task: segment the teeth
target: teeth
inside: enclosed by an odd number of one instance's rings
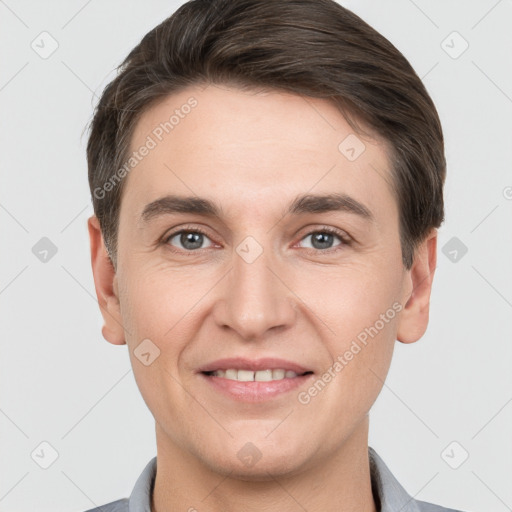
[[[254,373],[253,371],[245,370],[238,370],[237,380],[245,382],[252,381],[254,381]]]
[[[280,380],[284,378],[293,378],[298,376],[297,372],[281,369],[270,369],[255,371],[239,369],[228,369],[226,370],[218,370],[213,373],[214,376],[224,378],[231,380],[237,380],[242,382],[259,381],[267,381]]]
[[[231,380],[237,380],[237,375],[238,371],[235,369],[229,369],[225,371],[225,373],[224,377]]]
[[[272,371],[272,376],[274,380],[280,380],[284,378],[285,376],[285,370],[279,369],[275,369],[273,370]]]
[[[254,376],[254,380],[257,381],[269,381],[273,380],[273,374],[272,370],[268,369],[268,370],[259,371],[255,372]]]

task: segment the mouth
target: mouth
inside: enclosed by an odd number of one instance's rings
[[[311,378],[314,372],[296,363],[280,359],[270,358],[255,360],[250,360],[243,358],[232,358],[215,361],[202,367],[198,372],[212,390],[235,401],[250,402],[261,402],[282,395],[303,384]]]
[[[278,369],[269,369],[254,371],[251,370],[230,368],[225,370],[221,369],[202,373],[208,376],[212,376],[242,382],[266,382],[282,380],[312,374],[312,371],[307,371],[300,374],[292,370]]]

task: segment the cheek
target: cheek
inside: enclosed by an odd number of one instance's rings
[[[401,275],[393,269],[380,269],[375,266],[366,265],[355,268],[355,266],[325,267],[314,273],[303,274],[295,280],[295,290],[305,306],[303,310],[310,318],[313,312],[316,316],[316,322],[329,340],[329,347],[339,351],[335,355],[360,334],[363,339],[366,328],[374,332],[375,323],[380,337],[393,337],[396,331],[397,310],[400,306],[395,305],[401,296]]]
[[[131,344],[135,345],[145,338],[151,339],[159,348],[167,350],[168,341],[172,340],[174,345],[183,338],[177,334],[183,330],[194,307],[206,293],[209,284],[196,278],[189,272],[179,269],[173,271],[156,269],[152,271],[147,271],[143,268],[139,268],[131,274],[123,291],[121,303],[121,310],[125,327],[128,332],[127,337]]]
[[[200,323],[197,319],[201,299],[208,291],[208,282],[196,278],[188,271],[182,269],[171,271],[159,268],[149,269],[138,267],[124,283],[120,297],[122,317],[134,375],[142,395],[149,408],[154,411],[158,409],[156,389],[169,389],[170,393],[179,393],[180,367],[182,357],[194,335],[194,331]]]
[[[380,392],[390,365],[396,338],[399,316],[402,306],[400,302],[400,277],[398,272],[390,271],[380,273],[375,269],[367,267],[365,269],[345,268],[326,272],[325,279],[310,278],[302,288],[302,296],[315,315],[309,314],[309,318],[314,318],[319,330],[323,333],[322,339],[323,347],[327,352],[329,361],[325,368],[325,373],[320,376],[320,380],[329,381],[327,385],[332,390],[325,394],[325,399],[333,401],[330,407],[344,414],[347,408],[352,409],[354,417],[359,417],[359,413],[369,408]],[[387,278],[378,278],[379,274]]]

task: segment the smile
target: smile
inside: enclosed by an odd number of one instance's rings
[[[282,369],[268,369],[256,371],[241,369],[228,369],[226,370],[217,370],[213,372],[205,372],[206,374],[230,380],[245,382],[250,382],[254,381],[261,382],[265,382],[281,380],[287,378],[295,378],[300,375],[294,371]],[[311,372],[305,372],[304,375]]]
[[[305,385],[314,378],[314,372],[298,363],[278,358],[268,357],[255,360],[242,357],[231,357],[209,362],[198,369],[198,374],[207,388],[217,396],[222,396],[236,402],[264,402],[281,397],[286,400],[291,391]]]

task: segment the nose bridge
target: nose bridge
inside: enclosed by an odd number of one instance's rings
[[[229,326],[245,339],[255,339],[262,338],[268,330],[291,325],[294,319],[295,311],[292,300],[292,295],[277,276],[280,272],[278,266],[278,258],[274,258],[269,243],[264,247],[255,238],[248,236],[233,251],[232,267],[227,284],[224,289],[222,300],[223,305],[217,313],[216,319],[220,326]]]

